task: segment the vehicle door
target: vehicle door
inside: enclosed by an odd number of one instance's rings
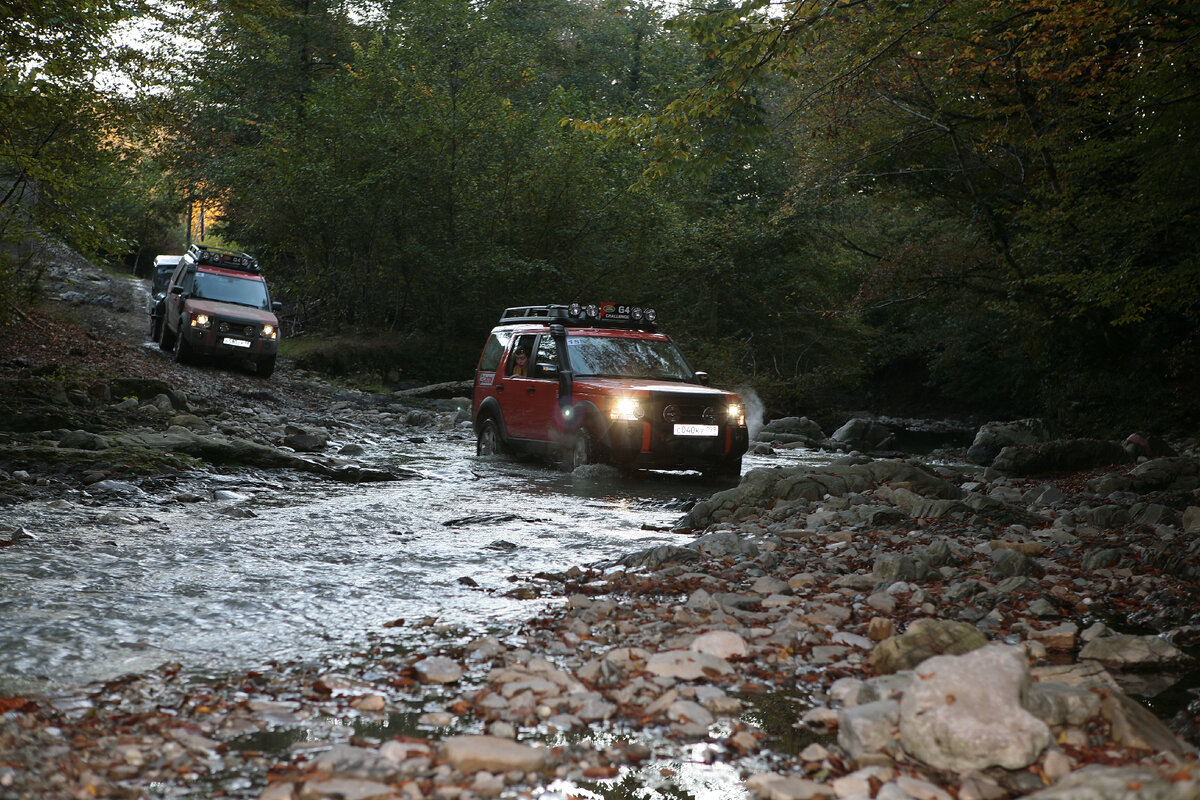
[[[539,335],[531,350],[529,373],[526,377],[514,376],[514,382],[520,401],[520,411],[517,423],[521,432],[520,437],[544,442],[557,440],[559,433],[558,408],[560,363],[557,342],[547,333]]]
[[[527,375],[513,374],[509,379],[510,399],[514,412],[509,423],[509,436],[521,439],[532,439],[538,441],[550,441],[557,438],[558,388],[558,344],[547,332],[537,337],[520,337],[529,341],[519,343],[529,355],[529,366]]]
[[[494,332],[487,339],[476,370],[476,375],[473,402],[473,411],[477,414],[481,405],[490,398],[498,398],[498,375],[501,365],[501,361],[511,337],[510,333],[506,331]]]
[[[167,287],[167,293],[165,298],[166,318],[165,322],[166,328],[178,333],[180,326],[180,318],[184,302],[184,295],[190,293],[194,279],[194,272],[189,272],[186,263],[181,262]],[[182,291],[172,291],[178,286]]]
[[[534,349],[537,339],[536,334],[522,334],[513,337],[507,350],[501,374],[497,374],[495,381],[495,396],[500,406],[505,424],[505,435],[510,438],[530,438],[529,407],[526,399],[531,397],[536,386],[533,382],[532,365]],[[518,355],[525,355],[523,359],[518,360]]]

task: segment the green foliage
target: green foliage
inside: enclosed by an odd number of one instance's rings
[[[35,295],[44,265],[36,258],[38,241],[45,237],[58,239],[88,255],[106,257],[132,250],[134,238],[152,229],[161,229],[174,209],[147,202],[149,185],[158,176],[141,172],[144,142],[138,141],[138,108],[114,88],[121,70],[134,62],[128,50],[114,44],[111,36],[117,25],[139,10],[139,4],[125,0],[89,0],[84,2],[7,3],[4,22],[0,27],[0,317],[8,314],[14,299]]]

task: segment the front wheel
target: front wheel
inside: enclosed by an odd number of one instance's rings
[[[737,480],[741,477],[742,461],[741,457],[725,459],[717,465],[707,469],[703,473],[705,477],[721,480]]]
[[[180,364],[188,364],[192,359],[191,346],[187,343],[182,331],[180,333],[175,337],[174,344],[174,361]]]
[[[570,472],[579,467],[598,462],[597,452],[593,438],[586,428],[581,428],[567,439],[565,450],[563,454],[562,466],[565,471]]]
[[[501,455],[504,451],[503,440],[497,423],[494,419],[488,418],[482,422],[477,435],[477,456]]]
[[[257,362],[255,366],[257,376],[264,379],[268,378],[272,375],[276,365],[276,356],[272,356]]]
[[[160,324],[160,335],[158,339],[160,349],[165,352],[172,352],[176,339],[176,335],[172,334],[164,320]]]

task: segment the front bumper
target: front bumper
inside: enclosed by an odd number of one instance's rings
[[[740,458],[748,450],[748,432],[746,428],[726,425],[719,426],[717,436],[676,436],[669,424],[654,424],[644,421],[616,421],[611,423],[604,443],[614,464],[643,468],[680,469],[704,469],[719,466]]]
[[[278,352],[278,339],[271,339],[257,335],[251,336],[219,332],[214,325],[206,328],[187,326],[181,331],[184,340],[193,352],[200,355],[246,358],[257,360],[273,356]]]

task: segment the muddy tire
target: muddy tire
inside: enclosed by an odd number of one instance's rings
[[[271,356],[255,363],[255,367],[257,376],[264,379],[269,378],[274,372],[276,364],[276,356]]]
[[[181,364],[189,364],[192,360],[192,350],[182,333],[175,337],[173,354],[175,362]]]
[[[741,477],[742,461],[741,457],[723,460],[720,464],[704,470],[703,475],[707,478],[722,480],[737,480]]]
[[[160,334],[158,340],[160,349],[165,352],[171,352],[174,347],[176,336],[170,332],[164,321],[160,322]]]
[[[572,472],[578,467],[599,462],[598,452],[593,438],[587,429],[582,427],[567,438],[561,463],[562,469],[567,472]]]
[[[150,340],[154,342],[158,342],[161,336],[163,327],[161,318],[152,316],[150,322],[150,328],[149,332]]]
[[[502,455],[505,451],[505,445],[497,422],[491,418],[487,418],[481,424],[477,433],[477,456]]]

